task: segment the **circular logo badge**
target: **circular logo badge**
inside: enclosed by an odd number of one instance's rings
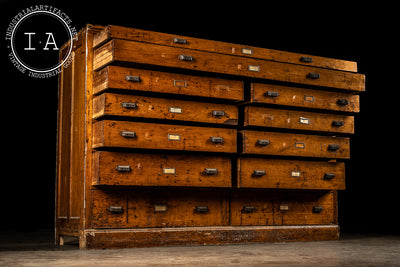
[[[7,29],[6,36],[6,40],[9,41],[9,58],[15,67],[20,71],[29,75],[27,76],[38,78],[45,78],[54,76],[61,72],[61,66],[67,66],[69,61],[70,63],[73,42],[77,35],[75,28],[71,26],[71,19],[63,12],[55,7],[44,5],[37,5],[23,10],[16,15],[12,20]],[[60,53],[60,46],[63,46],[63,54]]]

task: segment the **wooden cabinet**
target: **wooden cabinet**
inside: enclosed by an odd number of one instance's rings
[[[59,84],[56,210],[56,242],[62,245],[64,236],[79,236],[80,248],[111,248],[206,244],[226,244],[246,242],[330,240],[340,238],[337,217],[337,190],[345,190],[345,163],[350,157],[350,137],[355,131],[354,117],[360,112],[358,94],[365,90],[365,77],[357,72],[357,62],[301,54],[122,27],[88,25],[78,33],[78,42],[74,43],[72,63],[60,73]],[[67,45],[59,49],[64,53]]]

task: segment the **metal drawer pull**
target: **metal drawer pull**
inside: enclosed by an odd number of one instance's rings
[[[279,93],[275,91],[267,91],[265,94],[266,97],[278,97],[279,95]]]
[[[121,206],[111,206],[107,209],[111,212],[114,213],[119,213],[117,214],[123,213],[123,207]]]
[[[205,168],[204,171],[205,174],[209,175],[213,175],[218,173],[218,169],[216,168]]]
[[[174,38],[173,39],[174,44],[175,43],[182,44],[187,44],[188,43],[186,39],[176,37]]]
[[[349,104],[347,99],[338,99],[336,103],[337,103],[337,105],[341,106],[345,106]]]
[[[266,146],[270,144],[270,141],[268,140],[264,140],[258,139],[256,144],[260,146]]]
[[[135,103],[126,102],[122,102],[121,105],[123,108],[131,109],[135,109],[137,108],[137,104]]]
[[[251,213],[255,211],[255,207],[253,206],[243,206],[242,212],[245,213]]]
[[[340,127],[344,125],[345,124],[344,121],[332,121],[332,126],[335,127]]]
[[[324,176],[325,181],[326,180],[330,180],[334,178],[335,176],[335,174],[333,173],[325,173]]]
[[[312,63],[313,62],[313,58],[309,57],[306,57],[304,56],[300,58],[300,61],[306,63]]]
[[[212,115],[217,117],[221,116],[225,116],[225,112],[223,111],[213,110],[212,113]]]
[[[195,209],[196,212],[201,213],[207,213],[209,211],[208,206],[196,206]]]
[[[213,143],[223,143],[223,138],[221,137],[210,137],[210,141]]]
[[[330,144],[328,147],[328,151],[337,151],[340,147],[340,145],[334,144]]]
[[[122,172],[127,172],[131,171],[131,166],[129,165],[117,165],[116,168],[117,171]]]
[[[127,138],[135,138],[136,136],[135,132],[127,131],[121,131],[120,134],[122,137]]]
[[[321,79],[320,74],[316,73],[309,73],[307,76],[308,78],[313,79],[320,79],[320,77]]]
[[[192,61],[194,60],[193,56],[187,55],[179,55],[178,59],[182,61]]]
[[[125,78],[125,80],[135,82],[139,82],[141,81],[140,76],[126,75]]]
[[[254,176],[265,176],[266,175],[266,171],[264,170],[254,170],[253,173]]]
[[[323,207],[321,206],[314,206],[312,210],[313,213],[321,213],[323,211]]]

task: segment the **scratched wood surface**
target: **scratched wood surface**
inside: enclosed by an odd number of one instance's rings
[[[130,186],[180,186],[203,187],[231,187],[231,159],[226,157],[212,156],[188,155],[150,154],[127,153],[99,151],[94,154],[94,168],[93,185],[102,185],[113,186],[117,185]],[[129,166],[129,171],[118,171],[116,166]],[[207,173],[205,169],[216,169],[217,173]]]
[[[238,121],[238,107],[233,105],[229,105],[178,100],[130,95],[112,94],[108,92],[94,98],[93,105],[93,116],[97,119],[103,116],[118,116],[142,118],[199,122],[229,125],[237,125]],[[129,106],[123,106],[123,103],[131,105]]]
[[[307,189],[330,190],[345,190],[345,163],[341,162],[307,161],[270,159],[260,158],[250,158],[240,157],[237,162],[238,180],[238,187],[245,188],[269,188],[292,189]],[[261,175],[256,175],[254,171],[262,171]]]

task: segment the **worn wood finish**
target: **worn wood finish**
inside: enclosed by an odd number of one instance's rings
[[[278,62],[247,58],[194,50],[130,41],[118,39],[113,39],[95,50],[94,53],[94,69],[98,70],[114,62],[124,62],[159,66],[202,71],[259,78],[295,83],[335,88],[358,92],[365,90],[365,76],[361,74],[324,69]],[[311,78],[309,74],[316,74],[319,78]],[[183,55],[185,59],[180,59]],[[186,56],[190,56],[190,61]]]
[[[334,220],[333,216],[334,214],[333,192],[327,192],[319,191],[321,192],[293,193],[285,193],[285,194],[274,192],[236,192],[232,193],[231,206],[231,225],[236,226],[263,225],[322,225],[333,224]],[[319,212],[313,211],[314,207],[319,207],[323,209]],[[251,207],[251,211],[248,211],[249,207]]]
[[[132,186],[180,186],[203,187],[231,187],[231,159],[226,157],[212,156],[178,155],[146,154],[111,152],[102,151],[94,153],[94,166],[93,185],[106,185],[111,186],[115,185]],[[129,170],[118,170],[118,166],[129,166]],[[216,169],[217,173],[208,173],[206,169]]]
[[[334,137],[310,135],[269,132],[244,130],[240,132],[243,140],[242,152],[245,154],[263,154],[268,155],[291,156],[310,157],[333,158],[337,158],[346,159],[350,158],[350,140],[346,137]],[[259,145],[257,140],[269,140],[269,145]],[[337,150],[330,150],[328,149],[330,145],[340,146]]]
[[[224,197],[224,192],[159,191],[125,191],[103,190],[93,190],[93,228],[122,228],[145,227],[169,227],[220,226],[229,224],[228,203]],[[122,207],[122,212],[118,213],[109,211],[110,206],[115,206]],[[206,207],[207,211],[198,211],[195,207]]]
[[[256,47],[202,39],[184,36],[156,32],[110,25],[102,31],[95,35],[94,44],[94,48],[113,38],[118,39],[122,39],[155,44],[199,50],[246,57],[264,59],[274,61],[284,62],[319,67],[346,71],[357,72],[357,62],[328,58],[310,55],[280,51]],[[187,42],[181,43],[174,42],[174,38],[184,39]],[[304,56],[309,60],[305,62]]]
[[[243,81],[231,80],[217,78],[203,77],[156,71],[133,68],[129,68],[114,66],[107,66],[107,67],[94,73],[94,93],[98,94],[110,88],[121,89],[132,91],[139,91],[152,92],[204,97],[240,101],[244,99]],[[125,79],[127,75],[140,77],[140,81],[129,81]]]
[[[238,181],[238,187],[245,188],[268,188],[272,189],[276,188],[285,189],[299,189],[334,190],[345,190],[345,164],[341,162],[303,161],[293,160],[284,160],[257,158],[239,158],[237,163]],[[265,172],[265,174],[257,175],[257,171]]]
[[[94,134],[93,145],[94,148],[107,147],[141,148],[150,149],[163,149],[176,150],[199,151],[235,153],[237,149],[236,139],[237,131],[233,129],[223,129],[217,128],[199,127],[172,125],[148,123],[121,121],[115,121],[105,120],[93,123],[93,130]],[[128,138],[120,135],[125,131],[134,132],[134,137]],[[222,138],[222,143],[213,143],[210,137],[215,137]]]
[[[265,127],[278,128],[315,131],[339,133],[354,134],[354,116],[337,115],[318,113],[300,111],[284,110],[280,109],[246,106],[244,109],[244,126],[261,126]]]
[[[280,105],[299,107],[318,109],[331,110],[345,112],[360,112],[359,95],[350,94],[307,89],[268,84],[252,83],[251,86],[251,96],[250,103],[260,103]],[[268,91],[278,93],[278,96],[268,96]],[[341,100],[345,103],[343,104],[338,104]]]
[[[159,228],[125,229],[87,230],[83,232],[86,247],[90,249],[115,248],[126,248],[164,246],[210,245],[225,245],[230,244],[266,242],[282,242],[305,241],[318,241],[335,240],[339,239],[339,225],[314,225],[312,226],[236,226],[214,227],[192,227],[170,228]]]
[[[190,101],[176,100],[129,95],[123,95],[117,94],[105,93],[93,99],[93,117],[97,119],[103,116],[118,116],[142,118],[173,120],[210,123],[230,125],[237,125],[238,119],[238,110],[237,106],[220,104],[203,103]],[[130,106],[123,106],[123,103],[128,103],[136,105],[134,107]],[[218,111],[218,113],[212,113]]]

